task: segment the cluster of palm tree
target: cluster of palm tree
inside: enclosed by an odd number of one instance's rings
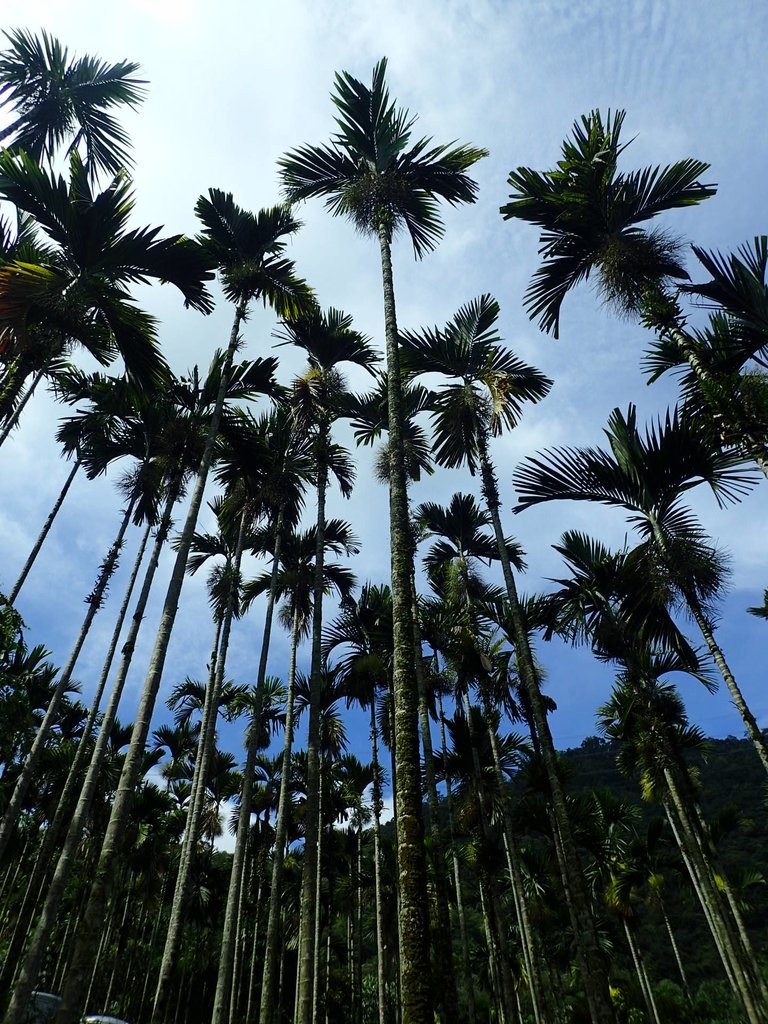
[[[553,382],[510,350],[499,333],[500,306],[488,293],[466,302],[443,327],[398,328],[391,251],[395,232],[406,230],[418,260],[437,247],[443,232],[439,203],[474,203],[478,187],[469,172],[485,150],[414,137],[414,118],[389,97],[382,59],[367,86],[346,72],[335,77],[336,133],[326,145],[297,147],[279,162],[284,204],[252,213],[215,188],[198,199],[194,239],[131,226],[130,142],[111,111],[143,99],[137,65],[70,58],[57,40],[17,30],[0,56],[0,95],[13,114],[0,154],[0,197],[9,211],[0,229],[0,443],[9,443],[41,381],[69,408],[56,433],[71,469],[30,556],[0,606],[0,944],[5,1022],[22,1024],[36,990],[61,993],[57,1024],[74,1024],[86,1009],[154,1022],[416,1024],[704,1020],[675,937],[682,912],[711,935],[736,1019],[758,1024],[768,1018],[768,990],[742,892],[718,848],[719,826],[706,817],[692,757],[704,744],[672,681],[682,672],[713,688],[716,666],[767,772],[768,747],[716,636],[716,606],[728,567],[683,500],[696,484],[707,483],[721,506],[741,499],[768,468],[765,360],[768,349],[768,245],[763,238],[729,256],[693,249],[710,280],[691,285],[679,241],[644,223],[665,210],[697,204],[715,192],[699,181],[707,166],[691,160],[628,174],[618,170],[623,114],[582,118],[552,172],[516,169],[504,213],[540,227],[542,261],[525,300],[531,316],[557,335],[564,295],[594,271],[604,295],[652,332],[648,373],[680,372],[681,404],[643,430],[632,407],[612,412],[604,447],[556,449],[526,458],[514,473],[520,510],[555,499],[594,501],[627,509],[638,541],[618,551],[575,531],[562,537],[563,578],[544,594],[521,593],[525,554],[505,529],[493,441],[517,425],[527,404],[545,400]],[[116,474],[122,507],[115,539],[99,564],[81,629],[60,671],[42,647],[28,649],[17,605],[75,475]],[[664,815],[650,820],[608,791],[576,791],[555,748],[537,641],[555,636],[583,645],[616,669],[616,685],[597,718],[625,771]],[[384,357],[342,310],[321,308],[287,253],[298,203],[315,198],[378,241],[384,298]],[[355,461],[334,435],[346,419],[359,445],[383,443],[375,465],[389,492],[390,579],[360,583],[348,563],[360,549],[352,524],[325,514],[330,485],[349,497],[355,485]],[[135,283],[171,282],[201,315],[213,310],[213,278],[233,310],[230,337],[209,364],[177,376],[163,356],[158,324],[131,295]],[[175,724],[158,724],[158,703],[185,579],[208,564],[211,648],[200,679],[177,680],[166,702]],[[84,641],[106,600],[133,525],[141,537],[90,707],[81,702],[75,674]],[[143,686],[129,726],[117,715],[165,547],[174,550]],[[275,311],[275,337],[307,356],[303,374],[283,382],[277,357],[241,358],[249,312],[257,301]],[[637,924],[660,920],[669,941],[680,1005],[663,1007]],[[257,607],[264,621],[251,683],[227,676],[232,630]],[[437,469],[467,468],[479,491],[414,505],[410,491]],[[350,755],[346,714],[356,704],[366,719],[371,761]],[[289,635],[287,666],[269,660],[275,615]],[[684,296],[707,300],[708,324],[693,328]],[[368,371],[371,389],[353,393],[344,364]],[[223,742],[237,722],[243,740],[234,753]],[[210,485],[213,531],[201,528]],[[383,820],[386,789],[393,793],[394,821]],[[687,618],[697,625],[703,647],[684,633]]]

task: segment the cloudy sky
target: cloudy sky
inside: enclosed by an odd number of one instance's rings
[[[706,5],[672,0],[459,0],[280,1],[131,0],[115,6],[96,0],[27,0],[19,27],[49,30],[76,53],[139,61],[150,88],[142,108],[124,117],[135,151],[136,224],[164,224],[166,232],[195,232],[194,201],[211,186],[231,191],[240,205],[255,210],[279,201],[276,161],[289,147],[326,141],[333,130],[330,92],[337,69],[368,81],[374,62],[387,55],[390,92],[419,117],[418,130],[440,142],[460,140],[489,148],[490,156],[478,165],[479,203],[445,213],[446,237],[436,252],[417,264],[404,239],[395,245],[394,264],[400,326],[443,324],[467,300],[488,291],[502,304],[501,331],[511,348],[556,381],[549,399],[529,411],[518,429],[495,445],[507,526],[527,550],[529,571],[522,587],[532,591],[561,571],[551,546],[566,528],[579,528],[620,545],[628,528],[621,512],[575,504],[550,505],[513,518],[511,473],[521,457],[552,444],[598,444],[610,410],[635,402],[643,419],[656,415],[676,400],[672,382],[647,387],[638,365],[648,339],[637,326],[613,318],[587,286],[566,299],[559,342],[544,335],[527,320],[520,301],[537,263],[535,231],[499,216],[512,166],[551,167],[575,118],[592,109],[627,109],[626,136],[636,138],[626,158],[631,168],[691,156],[708,161],[719,194],[700,208],[668,217],[666,226],[705,247],[729,250],[767,228],[764,42],[768,39],[768,7],[759,0],[711,0]],[[66,658],[85,608],[83,601],[118,523],[119,509],[111,479],[76,485],[18,604],[30,627],[29,639],[49,646],[59,664]],[[696,495],[695,506],[709,532],[732,557],[732,585],[721,611],[721,641],[756,715],[768,724],[764,671],[767,626],[743,610],[759,602],[768,577],[765,529],[768,490],[763,486],[737,508],[722,514],[708,494]],[[12,583],[67,472],[52,440],[60,409],[41,395],[0,455],[0,586]],[[384,331],[377,247],[313,202],[299,211],[304,227],[290,248],[300,273],[313,285],[322,304],[343,308],[380,345]],[[540,645],[550,691],[560,706],[552,725],[559,746],[571,746],[595,731],[594,710],[608,695],[611,676],[586,654],[551,646]],[[174,371],[207,365],[214,349],[226,344],[231,313],[222,300],[209,318],[185,310],[170,287],[142,290],[140,300],[161,320],[164,349]],[[333,495],[329,512],[349,519],[363,542],[354,566],[361,580],[384,581],[388,573],[386,494],[370,476],[370,449],[357,452],[359,486],[349,503]],[[186,585],[161,694],[188,675],[202,679],[212,636],[201,577]],[[713,697],[682,681],[692,715],[711,736],[743,732],[724,692]],[[121,592],[118,580],[76,670],[86,693],[93,684]],[[261,625],[257,616],[237,625],[229,665],[233,679],[254,681]],[[163,582],[136,655],[122,719],[128,721],[144,676]],[[477,487],[463,474],[442,472],[414,490],[414,500],[448,501],[455,490]],[[255,312],[244,332],[247,357],[271,352],[273,317]],[[285,673],[287,642],[278,632],[270,661],[270,673]],[[301,358],[280,349],[280,378],[286,382],[301,369]],[[353,750],[366,757],[365,726],[353,727]],[[123,576],[138,541],[127,544]]]

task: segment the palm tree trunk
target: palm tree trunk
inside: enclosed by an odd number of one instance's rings
[[[331,932],[329,927],[327,931],[326,946],[325,969],[324,1009],[324,1014],[325,1024],[330,1024],[329,1013],[330,977]]]
[[[88,717],[54,814],[53,820],[45,832],[42,844],[35,861],[22,904],[18,912],[18,924],[7,950],[3,970],[0,974],[0,985],[9,983],[4,976],[6,967],[11,964],[20,965],[24,941],[32,928],[37,901],[40,896],[44,875],[66,819],[71,819],[72,806],[76,787],[80,783],[83,766],[89,751],[89,744],[99,710],[114,656],[148,541],[151,526],[148,526],[142,538],[113,632],[98,684],[91,705]]]
[[[673,954],[681,980],[681,985],[689,1004],[693,1005],[693,999],[687,977],[678,946],[664,902],[660,897],[658,903],[665,925],[673,952]]]
[[[245,535],[245,510],[240,517],[238,536],[233,561],[233,582],[228,591],[226,605],[220,626],[217,630],[218,641],[206,692],[192,787],[192,794],[169,919],[168,929],[156,987],[152,1016],[155,1021],[162,1021],[166,1014],[169,985],[177,958],[183,921],[191,879],[191,873],[205,801],[205,790],[215,743],[219,704],[224,678],[229,639],[234,612],[239,602],[239,580]]]
[[[93,621],[103,602],[109,582],[116,568],[125,533],[130,522],[133,505],[132,500],[125,511],[116,537],[100,569],[94,589],[86,599],[88,609],[74,646],[60,678],[16,784],[0,826],[0,862],[3,857],[21,811],[23,804],[46,745],[50,731],[56,721],[56,715],[63,700],[78,658]]]
[[[491,723],[489,715],[490,709],[486,706],[484,710],[496,777],[502,804],[502,821],[503,837],[509,872],[512,892],[526,969],[528,976],[529,990],[536,1024],[546,1024],[548,1010],[540,968],[540,960],[533,930],[531,926],[525,894],[522,874],[515,841],[510,825],[511,813],[505,780],[501,763],[496,732]]]
[[[654,1024],[661,1024],[652,990],[645,967],[641,952],[626,918],[622,917],[622,922],[628,946],[630,951],[638,981],[645,1002],[649,1020]]]
[[[7,440],[11,432],[18,423],[20,418],[21,413],[33,395],[37,387],[45,375],[45,367],[36,373],[33,380],[0,431],[0,447]]]
[[[707,864],[700,838],[696,836],[696,829],[687,812],[686,804],[673,771],[668,766],[664,772],[665,779],[675,813],[676,823],[683,841],[683,845],[689,864],[693,869],[692,879],[697,883],[697,892],[704,895],[703,905],[719,947],[724,954],[724,964],[735,993],[741,1000],[750,1023],[755,1024],[768,1018],[765,1008],[760,1006],[760,997],[755,994],[755,961],[747,956],[740,944],[713,875],[713,867]]]
[[[499,514],[500,503],[495,472],[489,458],[487,433],[481,433],[478,438],[484,496],[493,525],[509,603],[517,665],[531,708],[551,795],[551,810],[556,822],[562,849],[562,868],[564,888],[572,925],[574,940],[593,1024],[614,1024],[615,1016],[609,992],[607,966],[600,949],[593,917],[590,911],[581,864],[568,815],[564,792],[557,768],[557,758],[540,689],[529,638],[517,592]]]
[[[452,786],[450,777],[446,771],[445,779],[446,791],[446,803],[456,899],[460,930],[465,1007],[466,1017],[468,1024],[475,1024],[475,1009],[474,986],[470,963],[468,938],[459,860],[456,851],[454,824]],[[438,690],[437,694],[443,764],[447,763],[447,747],[445,729],[445,720],[441,694]]]
[[[212,1024],[223,1024],[225,1010],[229,1003],[234,932],[234,920],[238,904],[244,859],[250,828],[253,782],[260,730],[261,706],[267,666],[275,599],[276,599],[284,516],[282,508],[278,515],[275,536],[275,547],[256,685],[256,697],[249,733],[245,768],[243,774],[237,832],[227,899]]]
[[[258,947],[259,929],[263,884],[263,867],[260,867],[258,876],[259,880],[254,913],[253,929],[250,944],[250,957],[249,974],[247,986],[247,1002],[245,1016],[245,1024],[253,1024],[253,1013],[255,1006],[256,968]]]
[[[325,754],[321,752],[321,768],[318,781],[318,829],[314,907],[313,976],[312,1017],[312,1024],[318,1024],[318,1006],[320,981],[319,977],[321,926],[321,895],[322,871],[324,798],[325,794],[323,782],[328,766]]]
[[[433,1024],[427,877],[422,810],[418,726],[418,694],[414,682],[415,649],[411,607],[411,583],[413,556],[408,507],[403,434],[404,417],[389,233],[383,221],[378,227],[384,297],[388,406],[391,579],[393,619],[393,671],[396,725],[394,738],[397,764],[396,788],[398,869],[400,878],[399,915],[401,926],[400,968],[402,1024]]]
[[[79,797],[33,937],[25,956],[22,970],[19,974],[5,1024],[21,1024],[32,992],[35,987],[45,946],[54,924],[66,886],[68,882],[86,821],[89,814],[121,698],[139,631],[145,612],[163,546],[167,538],[172,510],[178,495],[178,481],[175,486],[171,486],[157,532],[139,597],[131,621],[117,674]]]
[[[768,744],[743,696],[721,649],[717,643],[712,628],[697,596],[684,582],[675,580],[705,641],[706,645],[726,684],[733,703],[741,717],[747,733],[757,752],[764,769],[768,774]],[[666,538],[655,516],[649,516],[655,542],[663,558],[668,561],[668,546]]]
[[[318,469],[317,476],[317,510],[315,572],[313,595],[312,647],[307,747],[306,751],[307,767],[304,856],[300,905],[301,925],[301,943],[299,948],[300,984],[298,991],[298,1024],[312,1024],[314,977],[314,922],[316,887],[319,809],[320,761],[320,697],[322,662],[322,606],[324,591],[325,506],[327,479],[327,446],[329,425],[323,420],[319,426],[316,445]]]
[[[381,820],[382,796],[381,771],[378,752],[378,727],[376,717],[375,693],[371,701],[370,735],[373,772],[373,789],[374,873],[376,927],[377,1000],[378,1012],[378,1024],[386,1024],[386,988],[384,964],[384,935],[381,867]]]
[[[46,538],[82,463],[79,456],[75,461],[54,505],[50,512],[34,545],[8,598],[8,604],[13,605],[27,577]]]
[[[489,974],[491,985],[491,993],[496,1004],[497,1014],[500,1024],[512,1024],[508,1011],[508,1001],[510,994],[501,977],[500,952],[498,948],[498,934],[491,920],[488,905],[489,901],[485,894],[486,883],[478,876],[478,887],[489,962]]]
[[[414,637],[414,649],[417,653],[414,664],[419,703],[419,714],[429,812],[429,822],[437,927],[434,939],[438,975],[435,979],[439,1017],[447,1024],[459,1024],[459,1005],[454,968],[444,849],[439,823],[439,807],[433,759],[433,751],[422,659],[418,654],[421,650],[421,637],[419,629],[417,598],[414,575],[411,580],[412,613]]]
[[[359,825],[357,836],[357,854],[354,882],[354,905],[353,912],[350,916],[352,926],[350,930],[350,935],[353,945],[350,967],[353,1012],[352,1017],[352,1024],[362,1024],[363,1014],[363,998],[362,994],[363,964],[362,948],[363,932],[362,865],[362,825]],[[378,947],[378,929],[377,932],[377,979],[379,958]]]
[[[699,902],[732,991],[738,995],[738,985],[731,959],[726,950],[722,934],[722,928],[717,919],[717,909],[712,906],[709,893],[705,891],[704,885],[700,879],[700,873],[690,853],[690,839],[685,833],[683,823],[678,821],[672,800],[668,796],[664,801],[664,808],[694,892]]]
[[[234,1024],[240,1019],[237,1012],[241,985],[241,971],[243,944],[245,930],[244,920],[245,894],[250,885],[241,885],[239,897],[239,904],[237,913],[235,945],[232,968],[232,979],[228,1019],[228,1024]],[[246,865],[249,859],[249,847],[246,843]],[[252,865],[249,874],[249,884],[252,880]],[[244,875],[246,874],[245,865],[244,866]]]
[[[248,305],[243,299],[237,306],[205,446],[178,547],[130,743],[99,859],[89,901],[67,981],[63,991],[57,1024],[77,1024],[84,983],[91,963],[112,873],[112,865],[119,852],[135,789],[141,776],[144,752],[186,571],[186,565],[220,426],[231,369],[238,342],[240,326]]]
[[[278,950],[280,940],[281,894],[289,808],[289,779],[294,727],[293,714],[299,623],[299,608],[295,605],[292,625],[285,727],[277,817],[276,821],[268,918],[264,959],[259,1024],[273,1024],[275,1013]]]
[[[488,872],[486,878],[486,885],[490,907],[489,918],[492,923],[493,944],[497,952],[497,966],[505,1017],[511,1022],[514,1016],[513,987],[510,966],[510,958],[507,938],[504,928],[504,918],[496,879]],[[471,709],[467,692],[464,689],[463,696],[464,709],[470,736],[473,771],[473,789],[478,805],[483,839],[490,845],[492,838],[488,810],[482,788],[482,772],[472,720]]]
[[[758,965],[757,958],[747,931],[738,902],[725,870],[721,863],[720,858],[698,800],[694,799],[689,800],[697,839],[703,856],[716,879],[717,890],[722,890],[723,898],[730,915],[736,935],[740,944],[740,949],[744,956],[744,963],[749,966],[758,1003],[761,1004],[768,1017],[768,995],[762,973]]]
[[[112,968],[105,996],[102,1002],[102,1013],[107,1014],[114,985],[116,971],[120,956],[129,911],[132,907],[133,903],[131,888],[133,881],[133,873],[130,871],[126,891],[123,897],[123,913],[116,931],[115,949]]]

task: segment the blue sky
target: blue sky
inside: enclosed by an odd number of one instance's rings
[[[708,161],[719,194],[700,208],[667,217],[666,226],[705,247],[728,250],[766,229],[768,144],[763,124],[768,7],[757,0],[706,3],[594,0],[295,2],[244,4],[231,0],[139,0],[115,6],[89,0],[27,0],[24,27],[49,29],[74,51],[139,61],[150,88],[144,106],[124,119],[135,146],[136,223],[164,224],[166,231],[195,232],[194,202],[210,186],[231,190],[240,204],[254,210],[279,200],[276,161],[285,150],[305,142],[323,142],[333,130],[330,94],[335,70],[345,69],[365,80],[381,55],[389,57],[389,89],[420,118],[416,129],[442,143],[455,139],[487,147],[491,155],[476,168],[481,190],[477,206],[445,211],[446,236],[438,251],[416,264],[404,239],[395,245],[394,265],[400,327],[444,323],[463,302],[488,291],[502,304],[501,333],[513,350],[556,381],[550,398],[528,412],[518,430],[495,444],[506,526],[527,551],[529,570],[521,588],[532,591],[561,570],[551,546],[568,527],[596,533],[619,545],[628,529],[620,512],[581,505],[550,505],[513,517],[512,469],[527,454],[555,444],[596,444],[612,407],[636,402],[642,418],[657,415],[676,399],[672,381],[648,387],[638,366],[647,338],[639,327],[612,317],[587,285],[566,299],[559,342],[541,334],[523,313],[521,297],[537,264],[535,231],[498,216],[512,166],[550,167],[575,118],[593,108],[626,108],[627,167],[693,156]],[[19,603],[33,641],[47,644],[60,664],[72,644],[97,567],[117,526],[119,508],[110,478],[76,485]],[[764,676],[766,624],[745,614],[768,583],[765,531],[767,494],[764,484],[737,508],[723,514],[707,494],[693,498],[707,530],[732,557],[732,587],[721,609],[721,640],[754,712],[768,725]],[[43,395],[25,415],[22,428],[0,452],[0,584],[11,584],[67,472],[52,440],[59,409]],[[304,225],[290,252],[323,304],[344,308],[381,345],[383,320],[377,248],[315,203],[300,209]],[[594,708],[607,697],[611,675],[585,652],[573,653],[553,643],[539,648],[559,710],[551,723],[558,744],[571,747],[594,730]],[[222,300],[208,319],[185,310],[170,286],[140,290],[140,301],[161,319],[164,348],[174,371],[208,364],[213,348],[226,344],[231,313]],[[329,513],[349,519],[364,543],[353,566],[362,581],[388,578],[386,494],[371,478],[369,448],[355,452],[360,485],[349,503],[333,494]],[[201,574],[185,586],[161,695],[186,676],[203,677],[211,634]],[[692,715],[710,735],[742,734],[725,692],[710,696],[691,682],[681,685]],[[243,682],[254,680],[262,624],[257,614],[236,626],[230,658],[230,675]],[[119,579],[77,667],[86,693],[93,684],[120,596]],[[168,557],[136,656],[121,719],[128,720],[142,682],[170,561]],[[441,472],[414,490],[413,499],[447,502],[454,490],[478,488],[464,473]],[[256,310],[244,332],[246,357],[271,352],[273,317]],[[280,675],[287,667],[287,639],[277,631],[268,670]],[[301,358],[280,349],[281,380],[301,370]],[[353,727],[354,752],[367,756],[365,725]],[[122,574],[127,570],[137,538],[128,544]]]

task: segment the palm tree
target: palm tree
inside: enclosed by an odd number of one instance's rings
[[[370,712],[370,726],[374,847],[374,872],[376,931],[378,1024],[386,1023],[386,998],[384,968],[383,912],[381,868],[381,822],[383,774],[379,760],[379,733],[377,720],[378,690],[389,690],[392,664],[392,602],[390,589],[366,584],[355,601],[346,602],[337,618],[331,623],[324,639],[323,648],[326,659],[339,645],[348,649],[336,666],[345,690],[348,705],[357,700],[361,708],[368,708]]]
[[[437,370],[453,380],[437,391],[432,418],[435,433],[437,461],[453,468],[466,462],[472,474],[480,470],[484,497],[493,526],[506,589],[517,663],[534,724],[534,742],[540,744],[552,793],[552,808],[563,849],[562,867],[564,884],[593,1021],[613,1021],[613,1009],[609,999],[606,971],[585,892],[582,872],[557,767],[557,757],[547,719],[547,712],[532,651],[529,632],[516,586],[499,513],[501,504],[495,470],[489,454],[489,439],[518,423],[524,401],[538,401],[547,395],[552,382],[504,348],[496,328],[500,307],[490,295],[484,295],[462,307],[445,327],[410,333],[403,336],[403,362],[407,373],[417,374]]]
[[[318,701],[322,670],[322,621],[324,585],[323,572],[326,492],[329,469],[333,466],[331,432],[333,422],[343,414],[349,393],[339,367],[341,363],[352,363],[370,370],[378,360],[367,337],[352,328],[352,318],[332,307],[326,314],[319,309],[284,323],[278,335],[287,342],[297,345],[307,353],[309,364],[307,372],[294,383],[293,408],[298,424],[314,436],[317,479],[317,500],[315,574],[313,605],[311,677],[318,698],[310,702],[307,747],[307,805],[305,839],[304,876],[302,891],[300,1020],[309,1023],[312,1013],[314,952],[313,948],[314,930],[311,923],[316,884],[318,807],[320,776],[319,745],[320,711]],[[346,481],[343,492],[347,497],[351,489]],[[335,450],[337,460],[341,453]]]
[[[703,742],[701,731],[689,723],[681,700],[674,687],[661,678],[673,671],[691,671],[678,655],[641,649],[629,650],[626,667],[620,674],[610,700],[597,711],[601,731],[611,738],[622,742],[617,764],[623,773],[632,774],[639,770],[641,789],[646,799],[660,798],[719,953],[731,987],[741,1001],[749,1021],[757,1023],[765,1014],[766,990],[729,881],[720,863],[698,801],[695,783],[684,757],[684,751],[700,748]]]
[[[316,577],[317,529],[313,527],[305,532],[289,534],[280,553],[276,581],[276,593],[284,599],[280,620],[291,632],[286,720],[272,866],[271,891],[274,895],[281,891],[282,884],[290,798],[289,790],[290,766],[294,734],[294,709],[297,647],[300,639],[310,634],[313,617],[314,590]],[[336,592],[342,598],[348,597],[354,584],[354,578],[348,569],[338,563],[326,561],[325,553],[350,554],[357,549],[357,541],[348,525],[338,520],[330,520],[325,523],[323,569],[324,593]],[[260,1018],[266,1024],[272,1024],[276,1005],[278,946],[281,909],[277,897],[270,901],[263,969]],[[248,602],[265,590],[272,573],[244,585],[244,601]]]
[[[154,1011],[157,1017],[164,1012],[171,976],[177,955],[190,880],[190,874],[203,805],[205,775],[215,739],[215,721],[223,686],[228,643],[232,619],[241,612],[240,581],[240,562],[244,548],[265,542],[251,520],[267,515],[274,525],[265,531],[279,551],[286,521],[290,524],[298,514],[303,502],[303,486],[311,472],[308,453],[299,442],[284,410],[259,418],[239,412],[225,424],[225,440],[221,450],[217,479],[229,489],[227,498],[216,505],[222,527],[231,534],[228,545],[222,538],[196,534],[193,543],[195,550],[189,562],[190,571],[194,572],[213,554],[226,554],[229,566],[217,575],[212,596],[218,598],[216,635],[210,668],[192,804],[190,811],[155,996]],[[273,594],[265,618],[262,652],[257,679],[257,690],[264,685],[274,599]],[[252,769],[258,748],[249,747],[249,763]],[[243,789],[249,795],[252,780],[246,775]]]
[[[221,369],[219,386],[210,420],[206,442],[162,610],[158,632],[147,673],[133,737],[105,838],[84,920],[62,999],[61,1024],[76,1024],[86,975],[90,969],[110,874],[110,866],[118,850],[122,828],[140,772],[142,755],[159,686],[184,578],[187,559],[221,423],[227,387],[239,338],[239,330],[250,302],[258,298],[275,306],[281,314],[297,313],[308,297],[308,287],[295,276],[292,262],[284,257],[285,236],[293,233],[298,226],[285,209],[277,208],[255,215],[238,208],[231,196],[212,189],[208,198],[200,197],[196,210],[205,227],[200,241],[218,264],[225,293],[236,305],[229,343]],[[263,360],[264,391],[274,393],[273,360]]]
[[[647,429],[643,438],[637,428],[635,407],[631,405],[626,416],[615,408],[605,431],[611,451],[599,448],[557,449],[523,461],[513,476],[520,498],[516,511],[553,499],[591,500],[627,509],[643,541],[636,556],[636,568],[664,582],[680,595],[699,628],[766,771],[768,767],[768,746],[717,643],[707,605],[722,590],[724,573],[722,559],[708,543],[698,523],[681,502],[682,496],[700,483],[708,483],[720,506],[738,500],[750,487],[754,478],[743,469],[743,458],[737,453],[721,451],[698,422],[683,412],[668,413],[664,421]]]
[[[185,480],[197,467],[204,444],[200,436],[206,408],[215,398],[219,383],[217,370],[220,360],[215,359],[207,383],[213,382],[214,395],[209,394],[210,388],[175,380],[164,399],[137,401],[133,416],[123,421],[124,430],[116,437],[102,440],[104,462],[132,450],[144,456],[147,464],[155,469],[139,481],[145,490],[158,475],[164,495],[162,510],[155,509],[156,502],[143,496],[138,503],[148,517],[158,514],[155,539],[122,652],[122,656],[75,810],[31,941],[18,974],[8,1021],[25,1014],[31,992],[35,987],[43,953],[71,872],[83,829],[92,804],[114,726],[120,701],[162,550],[170,529],[173,509],[183,492]],[[103,672],[99,690],[106,684],[107,667]],[[69,813],[62,798],[57,815],[62,811]],[[197,381],[196,368],[191,379]]]
[[[432,146],[428,137],[412,142],[414,118],[390,99],[385,80],[387,61],[383,59],[374,67],[370,89],[347,72],[337,74],[332,99],[338,111],[338,130],[330,145],[301,147],[288,153],[279,163],[286,197],[291,203],[322,196],[332,214],[348,216],[357,229],[378,239],[382,270],[390,435],[390,518],[394,636],[394,681],[396,712],[398,843],[403,881],[400,896],[400,913],[408,945],[401,952],[403,1024],[430,1019],[428,920],[418,764],[418,699],[412,681],[415,654],[411,601],[412,548],[408,521],[401,384],[391,252],[393,233],[405,226],[418,259],[436,247],[443,233],[438,203],[441,198],[453,205],[474,202],[478,188],[466,171],[487,152],[471,146]]]
[[[83,145],[90,176],[94,176],[101,170],[114,175],[131,163],[128,136],[110,112],[115,106],[137,107],[143,98],[145,82],[135,77],[140,65],[124,60],[112,65],[87,55],[70,60],[67,48],[43,29],[40,39],[27,30],[18,29],[3,33],[11,45],[0,53],[0,98],[14,108],[15,119],[0,134],[0,143],[9,140],[14,150],[24,150],[34,161],[50,163],[63,143],[71,139],[67,153],[78,150]]]
[[[604,120],[597,109],[574,124],[572,138],[564,141],[557,169],[543,173],[522,166],[510,174],[511,201],[500,209],[505,219],[519,218],[541,229],[539,253],[544,258],[526,293],[525,305],[532,319],[538,318],[541,328],[558,338],[561,306],[567,292],[595,271],[602,296],[622,312],[636,315],[658,334],[646,363],[652,380],[669,368],[688,363],[702,403],[719,425],[724,443],[738,447],[768,475],[764,416],[754,417],[753,390],[733,373],[765,345],[766,245],[758,241],[729,258],[693,247],[693,251],[712,278],[704,285],[685,285],[690,278],[682,263],[682,242],[660,229],[647,229],[646,223],[662,212],[696,205],[715,194],[716,188],[699,181],[710,165],[690,158],[665,167],[649,167],[630,173],[618,172],[618,159],[629,144],[620,139],[626,113],[618,110]],[[701,333],[688,328],[678,300],[679,292],[692,292],[713,302],[720,311],[712,318],[712,330]]]
[[[160,279],[174,284],[182,293],[186,305],[207,314],[214,307],[205,283],[212,278],[213,255],[197,242],[179,235],[160,238],[160,228],[129,229],[128,222],[135,202],[130,180],[118,175],[102,193],[93,191],[85,165],[75,151],[70,160],[69,181],[40,168],[25,154],[15,155],[0,152],[0,195],[20,211],[34,218],[47,237],[46,249],[34,264],[13,259],[0,266],[0,328],[5,376],[12,386],[1,385],[0,418],[11,416],[18,393],[32,370],[45,370],[51,359],[57,359],[77,342],[104,364],[119,354],[132,381],[140,387],[165,380],[168,371],[157,345],[156,320],[133,303],[128,286]]]
[[[664,211],[697,205],[717,192],[715,186],[701,184],[700,179],[710,165],[694,159],[681,160],[665,168],[647,168],[627,175],[617,170],[618,159],[628,144],[620,140],[626,112],[617,110],[604,121],[599,111],[595,110],[574,123],[572,139],[565,139],[556,171],[542,172],[521,166],[511,173],[507,182],[515,190],[500,211],[505,219],[519,218],[540,228],[542,264],[528,289],[525,304],[531,318],[539,317],[541,328],[559,337],[560,308],[568,291],[595,271],[604,296],[628,309],[638,309],[650,289],[667,281],[689,279],[680,259],[680,244],[660,230],[648,231],[640,226]]]

